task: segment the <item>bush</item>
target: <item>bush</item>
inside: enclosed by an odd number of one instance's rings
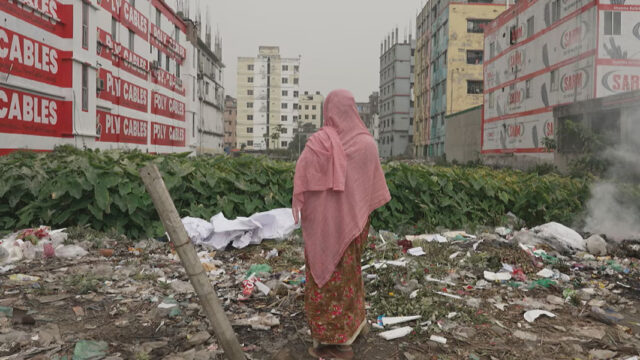
[[[251,156],[229,157],[189,157],[185,154],[155,156],[135,151],[129,152],[88,150],[84,151],[69,147],[61,147],[50,153],[18,152],[0,158],[0,231],[44,224],[56,227],[90,224],[96,230],[115,230],[132,238],[161,235],[164,231],[137,170],[149,162],[154,162],[159,168],[169,191],[181,216],[209,218],[222,210],[227,217],[246,216],[255,212],[290,206],[295,164]],[[416,165],[393,164],[384,166],[393,201],[373,214],[372,221],[375,228],[393,230],[419,227],[420,231],[431,230],[438,226],[455,228],[478,224],[497,225],[505,213],[512,211],[531,226],[550,221],[569,222],[582,208],[588,194],[588,184],[583,180],[568,179],[555,175],[540,176],[507,170],[494,171],[487,168],[447,168]]]

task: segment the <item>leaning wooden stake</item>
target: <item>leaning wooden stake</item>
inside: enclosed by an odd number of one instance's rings
[[[229,321],[211,284],[182,223],[178,213],[158,169],[155,164],[150,164],[140,170],[141,176],[147,190],[150,195],[163,224],[171,239],[193,286],[199,298],[208,319],[213,327],[214,332],[222,346],[227,357],[232,360],[244,360],[245,356]]]

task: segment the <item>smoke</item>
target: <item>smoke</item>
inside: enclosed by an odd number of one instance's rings
[[[620,118],[620,131],[621,137],[618,145],[603,152],[604,157],[610,165],[603,179],[595,183],[591,189],[591,196],[586,208],[588,212],[584,230],[590,233],[605,234],[610,238],[619,240],[632,239],[640,239],[640,114],[634,114],[623,109]]]

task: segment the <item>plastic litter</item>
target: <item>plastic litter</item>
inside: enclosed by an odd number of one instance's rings
[[[279,326],[280,324],[279,318],[272,314],[268,313],[264,313],[249,318],[237,320],[233,325],[242,326],[251,326],[252,329],[257,330],[270,330],[274,326]]]
[[[107,355],[108,345],[105,341],[98,341],[82,340],[77,342],[75,346],[73,355],[72,360],[87,360],[102,359]]]
[[[277,249],[273,249],[267,253],[266,258],[267,260],[276,257],[278,257],[279,253]]]
[[[427,254],[424,252],[422,247],[416,247],[414,248],[408,249],[407,253],[413,256],[422,256]]]
[[[543,315],[554,318],[556,315],[550,312],[543,310],[531,310],[526,312],[525,311],[524,317],[527,322],[532,323],[539,317]]]
[[[413,316],[391,317],[382,317],[381,320],[383,326],[393,325],[402,323],[416,320],[421,318],[423,316],[419,315],[415,315],[417,316]]]
[[[537,273],[536,275],[543,278],[549,278],[553,277],[554,273],[554,271],[550,269],[546,268]]]
[[[484,278],[489,281],[506,281],[511,280],[512,277],[510,273],[506,272],[500,272],[496,273],[488,271],[484,271]]]
[[[441,344],[445,344],[447,343],[447,339],[443,337],[434,335],[431,335],[430,338],[430,340]]]
[[[14,274],[9,276],[9,280],[17,282],[36,282],[40,280],[40,277],[23,274]]]
[[[403,337],[410,334],[413,330],[413,328],[411,327],[403,327],[395,329],[379,333],[378,335],[384,339],[387,340],[392,340]]]
[[[64,245],[55,249],[56,256],[60,258],[75,258],[87,256],[88,252],[80,246],[75,245]]]
[[[447,238],[444,237],[438,234],[424,234],[422,235],[408,235],[407,234],[406,239],[413,242],[414,241],[420,241],[433,242],[444,243],[448,242]]]
[[[246,278],[248,278],[252,276],[252,275],[267,274],[271,273],[272,269],[272,267],[267,264],[255,264],[250,267],[246,274]]]

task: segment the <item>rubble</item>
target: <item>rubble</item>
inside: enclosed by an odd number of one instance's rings
[[[439,234],[405,236],[372,230],[362,263],[368,318],[374,332],[353,344],[357,355],[361,350],[368,359],[394,359],[396,344],[419,360],[428,347],[451,359],[466,353],[465,358],[539,358],[539,354],[552,354],[556,357],[629,359],[640,354],[640,263],[629,244],[607,245],[607,255],[595,252],[586,240],[584,250],[568,244],[578,242],[573,233],[571,242],[560,239],[570,233],[555,225],[517,232],[511,227],[483,229],[477,233],[444,230]],[[45,257],[45,249],[10,234],[0,247],[6,250],[7,242],[30,254],[2,265],[0,276],[0,357],[19,358],[38,355],[53,359],[90,354],[116,359],[221,359],[222,354],[185,272],[170,244],[154,240],[128,241],[102,238],[97,244],[79,237],[65,241],[63,231],[37,240],[52,245],[56,254]],[[247,354],[253,359],[270,359],[284,353],[305,354],[311,340],[304,314],[304,257],[298,232],[283,242],[267,241],[254,247],[214,252],[199,246],[199,257]],[[88,253],[80,258],[59,257],[58,250],[61,246],[78,246]],[[373,346],[376,354],[366,351]]]

